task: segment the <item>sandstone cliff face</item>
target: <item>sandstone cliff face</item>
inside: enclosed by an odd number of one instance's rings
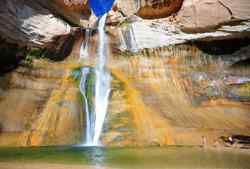
[[[70,29],[71,29],[70,25],[66,23],[52,15],[50,11],[42,7],[38,2],[29,0],[25,1],[21,0],[2,0],[0,3],[0,25],[1,23],[0,32],[1,36],[11,42],[17,43],[21,45],[37,46],[39,47],[48,45],[54,41],[56,37],[62,36],[70,34]]]
[[[65,18],[68,22],[79,26],[80,25],[87,27],[89,16],[90,18],[91,12],[89,8],[87,0],[82,0],[82,2],[76,3],[65,3],[64,0],[46,0],[38,3],[41,3],[53,13],[61,16]]]
[[[207,31],[210,29],[215,28],[221,25],[222,24],[229,23],[235,21],[249,20],[250,18],[250,2],[247,0],[241,0],[237,1],[231,0],[185,0],[181,9],[179,13],[178,12],[178,17],[183,30],[188,31]]]
[[[221,53],[216,55],[206,53],[194,45],[178,45],[171,47],[155,49],[148,49],[143,52],[132,55],[123,53],[114,55],[110,60],[110,67],[114,78],[112,85],[112,94],[110,100],[110,105],[105,124],[102,139],[104,144],[110,146],[137,145],[143,146],[148,145],[200,145],[204,144],[202,138],[206,138],[208,145],[213,145],[220,144],[220,136],[229,136],[235,133],[249,135],[249,106],[248,104],[250,97],[246,95],[246,91],[249,91],[249,66],[244,68],[245,73],[236,71],[230,67],[231,63],[235,63],[240,55],[245,55],[241,59],[246,60],[245,56],[249,53],[249,46],[247,42],[242,46],[240,45],[232,51],[225,55]],[[235,39],[233,41],[223,42],[223,44],[231,44],[230,46],[224,45],[221,50],[232,49],[232,42],[239,43],[243,41]],[[215,49],[218,53],[220,45],[213,44],[205,47],[209,50]]]
[[[55,145],[76,144],[81,143],[82,139],[83,118],[79,98],[79,92],[78,87],[70,77],[72,68],[80,66],[78,64],[50,63],[46,61],[33,61],[33,63],[24,63],[14,71],[10,73],[0,77],[0,108],[3,110],[0,114],[0,146],[27,146],[50,145]]]
[[[187,42],[194,41],[207,40],[226,39],[234,37],[242,37],[249,36],[250,28],[250,22],[248,21],[243,22],[239,25],[226,26],[222,26],[209,32],[193,33],[188,33],[180,29],[179,25],[168,21],[144,21],[137,18],[132,22],[121,26],[115,30],[109,31],[114,34],[115,40],[119,49],[123,51],[138,52],[144,49],[149,49],[186,43]],[[196,26],[193,30],[198,31],[201,29],[198,29]],[[118,33],[115,36],[115,31]]]
[[[250,2],[243,0],[238,2],[227,0],[184,0],[183,3],[174,1],[169,5],[169,9],[176,4],[180,3],[182,6],[176,16],[164,17],[160,19],[155,19],[159,17],[157,13],[150,13],[149,6],[151,5],[154,10],[160,12],[165,1],[152,1],[152,3],[146,3],[146,1],[139,1],[131,0],[126,2],[120,1],[117,2],[118,9],[120,8],[126,14],[126,18],[120,21],[120,25],[109,31],[113,35],[114,39],[113,38],[114,45],[118,45],[120,50],[127,50],[131,52],[137,52],[146,48],[154,48],[178,44],[184,43],[190,41],[224,39],[235,37],[242,37],[249,36],[250,26],[249,8]],[[155,18],[152,20],[142,19],[139,11],[144,11],[145,3],[146,5],[145,11],[150,17]],[[158,4],[157,8],[153,8],[155,7],[153,3]],[[174,10],[169,13],[173,14]],[[131,14],[138,14],[136,16]]]
[[[127,34],[133,34],[133,27],[135,36],[140,37],[151,35],[151,33],[157,33],[162,32],[166,38],[161,38],[159,42],[164,46],[168,45],[169,40],[181,42],[194,37],[187,37],[186,34],[179,34],[180,30],[186,32],[192,31],[195,32],[205,32],[214,30],[222,25],[236,21],[245,21],[250,19],[250,14],[249,10],[250,4],[248,0],[235,1],[231,0],[160,0],[156,1],[142,0],[127,0],[129,1],[118,0],[115,5],[109,16],[109,23],[113,23],[115,25],[122,22],[127,18],[136,15],[140,18],[145,18],[140,21],[141,24],[138,27],[131,24]],[[0,24],[1,22],[0,33],[1,37],[11,42],[26,46],[47,47],[59,41],[62,43],[71,32],[72,25],[87,27],[92,23],[91,18],[91,12],[87,4],[87,0],[82,1],[82,4],[76,4],[66,5],[63,0],[46,0],[42,1],[20,0],[21,1],[13,0],[2,0],[0,3]],[[141,25],[148,25],[148,21],[144,19],[156,19],[158,18],[162,18],[156,21],[158,25],[160,23],[163,30],[156,29],[154,23],[150,23],[150,28],[141,27]],[[173,22],[170,24],[165,20],[169,20],[168,16],[177,12],[177,22]],[[68,21],[68,24],[58,17],[59,15]],[[231,31],[226,30],[223,35]],[[151,31],[153,26],[155,30]],[[176,38],[167,38],[173,36]],[[242,33],[242,30],[237,31]],[[174,17],[171,18],[175,21]]]

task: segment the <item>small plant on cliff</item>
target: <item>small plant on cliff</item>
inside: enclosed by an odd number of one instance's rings
[[[78,84],[80,83],[81,75],[81,67],[75,67],[77,68],[72,69],[70,77]]]
[[[26,55],[25,60],[29,62],[32,62],[33,59],[39,58],[43,58],[44,56],[43,54],[43,50],[38,48],[33,48],[29,50],[28,51]]]

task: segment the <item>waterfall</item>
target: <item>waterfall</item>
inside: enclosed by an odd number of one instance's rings
[[[88,76],[90,72],[90,68],[88,67],[83,67],[81,70],[82,78],[81,76],[80,86],[79,84],[80,91],[83,97],[84,103],[83,111],[84,111],[86,115],[85,114],[86,126],[85,139],[86,144],[90,144],[92,143],[91,139],[93,136],[91,135],[92,131],[91,130],[91,125],[90,127],[91,123],[90,124],[91,120],[91,116],[90,112],[91,113],[89,109],[89,104],[86,93],[86,88],[87,88],[86,84]]]
[[[86,115],[86,124],[85,145],[95,146],[99,145],[99,141],[106,115],[107,111],[111,84],[111,79],[112,79],[110,74],[106,68],[106,61],[108,52],[107,49],[107,38],[105,33],[105,29],[106,14],[100,18],[98,26],[99,38],[99,43],[97,56],[97,60],[95,68],[95,81],[94,92],[95,96],[94,101],[94,113],[89,109],[89,105],[88,100],[86,93],[86,86],[87,78],[90,73],[90,68],[82,68],[80,86],[80,90],[84,100],[84,108]]]
[[[109,72],[107,70],[105,66],[106,65],[107,51],[107,38],[105,32],[105,25],[107,14],[105,14],[100,18],[98,26],[99,37],[99,41],[98,58],[97,63],[95,69],[96,80],[95,85],[95,125],[93,141],[94,146],[99,144],[99,140],[102,130],[107,110],[108,106],[109,96],[110,90],[111,76]]]
[[[85,41],[83,40],[81,44],[80,51],[80,60],[83,59],[87,58],[88,56],[89,45],[90,37],[92,32],[90,28],[89,30],[88,27],[85,31]]]

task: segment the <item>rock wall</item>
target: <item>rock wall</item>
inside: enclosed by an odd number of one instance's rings
[[[116,44],[121,51],[126,50],[132,52],[137,52],[143,49],[149,49],[186,43],[187,42],[194,41],[207,40],[226,39],[234,37],[241,37],[250,36],[250,21],[243,22],[239,25],[226,26],[222,26],[219,28],[209,32],[197,33],[188,33],[180,29],[180,27],[174,23],[169,22],[165,21],[145,21],[137,19],[130,23],[122,25],[116,30],[118,35],[114,41],[121,42]],[[197,27],[193,28],[197,31],[199,30]],[[114,31],[113,29],[112,33],[115,34]]]
[[[110,65],[113,77],[113,89],[110,102],[110,106],[107,117],[103,133],[102,140],[105,145],[111,146],[136,145],[134,146],[157,145],[203,145],[216,146],[223,145],[220,136],[230,136],[234,134],[245,135],[249,135],[249,95],[249,65],[238,69],[238,71],[227,65],[228,59],[235,59],[243,54],[249,53],[249,46],[246,42],[242,47],[241,44],[237,50],[226,55],[205,53],[194,45],[178,45],[166,48],[152,49],[147,49],[142,53],[138,53],[133,55],[124,53],[120,55],[115,55],[110,61]],[[214,49],[218,52],[219,44],[207,46],[207,49]],[[238,43],[242,40],[233,40],[222,44],[226,44]],[[230,48],[230,45],[223,47]]]
[[[44,8],[36,2],[28,0],[27,1],[21,0],[2,0],[0,3],[0,25],[1,23],[0,31],[0,35],[5,39],[10,42],[17,43],[21,45],[27,45],[32,46],[43,47],[48,45],[54,41],[56,37],[68,35],[70,34],[71,29],[70,25],[63,21],[57,18],[48,10]]]
[[[83,122],[82,107],[79,100],[79,96],[80,96],[78,87],[70,77],[72,69],[80,65],[67,63],[69,64],[52,63],[40,60],[40,61],[34,59],[32,63],[23,62],[22,65],[10,73],[0,77],[0,107],[3,111],[0,112],[0,146],[26,146],[53,145],[80,144],[83,139]]]
[[[65,19],[70,23],[76,25],[81,25],[85,27],[87,27],[89,18],[91,14],[91,12],[89,8],[87,2],[88,4],[87,0],[82,0],[82,3],[76,3],[78,4],[72,3],[65,3],[64,0],[46,0],[38,3],[41,3],[53,13],[57,15],[59,15]]]
[[[118,0],[115,5],[109,16],[108,22],[117,27],[118,24],[123,22],[126,18],[131,19],[135,14],[140,18],[145,18],[140,20],[140,25],[134,28],[135,34],[138,37],[150,35],[152,37],[150,32],[159,34],[159,31],[164,34],[158,43],[161,42],[168,46],[170,36],[170,40],[174,42],[179,41],[183,42],[187,39],[193,39],[193,34],[189,38],[187,34],[180,34],[180,31],[187,32],[203,32],[214,31],[222,25],[235,22],[233,30],[240,29],[238,32],[246,31],[236,26],[243,26],[238,22],[245,21],[250,19],[250,14],[249,10],[250,4],[248,0],[232,1],[234,0],[156,0],[152,1],[146,0],[127,0],[129,1]],[[47,47],[52,45],[57,46],[56,41],[65,41],[72,29],[72,25],[86,27],[93,22],[92,17],[96,21],[87,4],[87,0],[83,1],[81,5],[66,5],[63,0],[46,0],[42,1],[20,0],[2,0],[0,3],[0,30],[0,36],[10,42],[16,43],[25,46]],[[148,25],[148,21],[143,19],[155,19],[158,18],[163,18],[158,20],[156,25],[152,22],[149,29],[142,25]],[[219,35],[228,34],[232,31],[231,27],[222,33],[218,32]],[[155,30],[159,23],[164,27],[163,30]],[[167,17],[178,12],[177,17]],[[68,21],[68,23],[59,18],[59,16]],[[195,34],[195,38],[201,36]],[[152,26],[154,30],[152,32]]]
[[[233,0],[185,0],[181,9],[179,13],[178,12],[178,17],[183,30],[188,31],[193,31],[198,32],[203,31],[207,31],[217,27],[223,24],[237,21],[248,20],[250,19],[250,1],[246,0],[241,0],[237,1]]]

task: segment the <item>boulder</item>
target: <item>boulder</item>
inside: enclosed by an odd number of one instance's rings
[[[70,34],[71,30],[71,26],[62,20],[56,17],[47,9],[37,1],[31,0],[0,0],[0,34],[2,38],[9,42],[13,43],[17,43],[22,46],[27,46],[44,47],[48,46],[54,42],[59,37],[66,36]]]
[[[64,0],[45,0],[41,1],[37,0],[36,1],[44,6],[52,12],[57,15],[59,15],[65,19],[70,23],[80,26],[80,25],[86,27],[88,23],[89,18],[91,14],[91,11],[88,6],[88,1],[86,0],[77,0],[73,1],[65,0],[65,3]]]
[[[250,5],[250,1],[246,0],[235,1],[233,0],[185,0],[181,9],[179,13],[178,14],[178,18],[183,31],[203,32],[208,31],[209,31],[223,24],[228,23],[235,21],[247,20],[250,19],[250,11],[249,9]]]

